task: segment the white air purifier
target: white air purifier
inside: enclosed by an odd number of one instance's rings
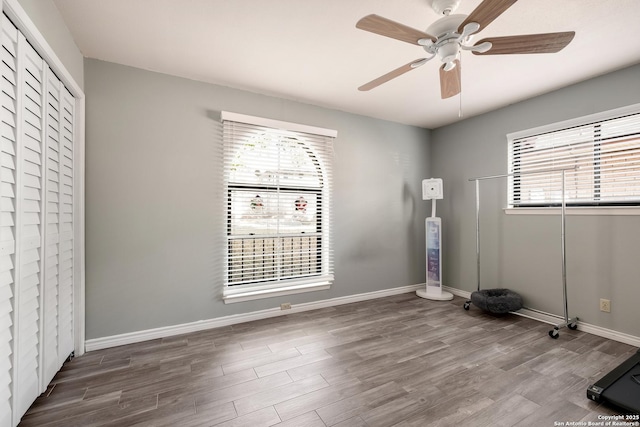
[[[441,218],[436,217],[436,199],[443,199],[443,190],[442,179],[436,179],[435,178],[422,180],[422,186],[423,200],[432,200],[432,212],[430,217],[426,218],[425,223],[426,271],[426,282],[425,289],[416,290],[416,294],[420,297],[432,300],[448,301],[453,299],[453,294],[442,290],[442,254],[441,250],[442,232],[442,227]]]

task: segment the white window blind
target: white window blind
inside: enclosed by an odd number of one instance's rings
[[[319,286],[327,287],[333,281],[333,267],[331,243],[331,220],[332,142],[336,132],[229,113],[223,113],[224,179],[226,234],[227,240],[223,297],[225,301],[250,296],[269,296],[277,292],[290,293],[315,289]]]
[[[561,203],[562,193],[562,172],[549,170],[565,169],[565,195],[567,204],[575,206],[640,206],[640,104],[630,107],[519,133],[508,135],[509,172],[515,175],[509,179],[508,207],[535,207],[554,206]]]

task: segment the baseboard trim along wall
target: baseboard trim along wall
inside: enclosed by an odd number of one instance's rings
[[[598,336],[631,345],[635,347],[640,347],[640,337],[635,336],[600,327],[580,321],[577,324],[579,330]],[[517,315],[550,324],[555,325],[563,322],[564,318],[561,316],[524,307],[520,311],[512,313]],[[458,296],[469,299],[471,294],[470,292],[443,286],[444,289]]]
[[[292,305],[291,309],[283,310],[279,307],[263,310],[188,323],[122,334],[118,335],[86,340],[85,345],[85,351],[91,351],[162,338],[242,323],[301,312],[363,301],[416,291],[426,285],[418,284],[377,291],[305,303]]]
[[[413,292],[425,286],[425,284],[418,284],[365,293],[293,305],[289,310],[282,310],[278,307],[269,309],[176,325],[87,340],[85,344],[85,351],[91,351],[179,335],[194,332],[290,314],[363,301],[400,294]],[[578,330],[631,345],[640,348],[640,337],[630,335],[578,321]],[[553,325],[562,322],[563,318],[556,315],[526,308],[524,308],[514,314]],[[444,286],[442,289],[464,298],[470,298],[470,292]]]

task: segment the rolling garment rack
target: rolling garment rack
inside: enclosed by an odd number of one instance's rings
[[[476,203],[476,244],[477,266],[477,290],[480,291],[480,207],[480,181],[494,179],[511,177],[529,174],[536,174],[554,172],[561,172],[562,177],[561,218],[561,253],[563,298],[564,314],[564,322],[555,325],[553,329],[549,331],[549,336],[554,339],[557,339],[559,335],[559,329],[565,326],[572,330],[577,330],[578,317],[569,318],[568,311],[566,269],[566,248],[565,225],[566,220],[565,175],[567,170],[575,170],[575,168],[565,168],[561,169],[550,169],[537,171],[513,173],[473,178],[468,181],[475,181]],[[468,309],[471,300],[464,303],[464,308]]]

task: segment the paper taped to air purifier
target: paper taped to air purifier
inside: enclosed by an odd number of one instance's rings
[[[435,292],[439,294],[441,286],[441,261],[440,257],[441,247],[440,235],[441,227],[441,222],[440,218],[435,218],[431,217],[426,219],[427,239],[426,237],[427,257],[426,263],[427,269],[427,293]]]

